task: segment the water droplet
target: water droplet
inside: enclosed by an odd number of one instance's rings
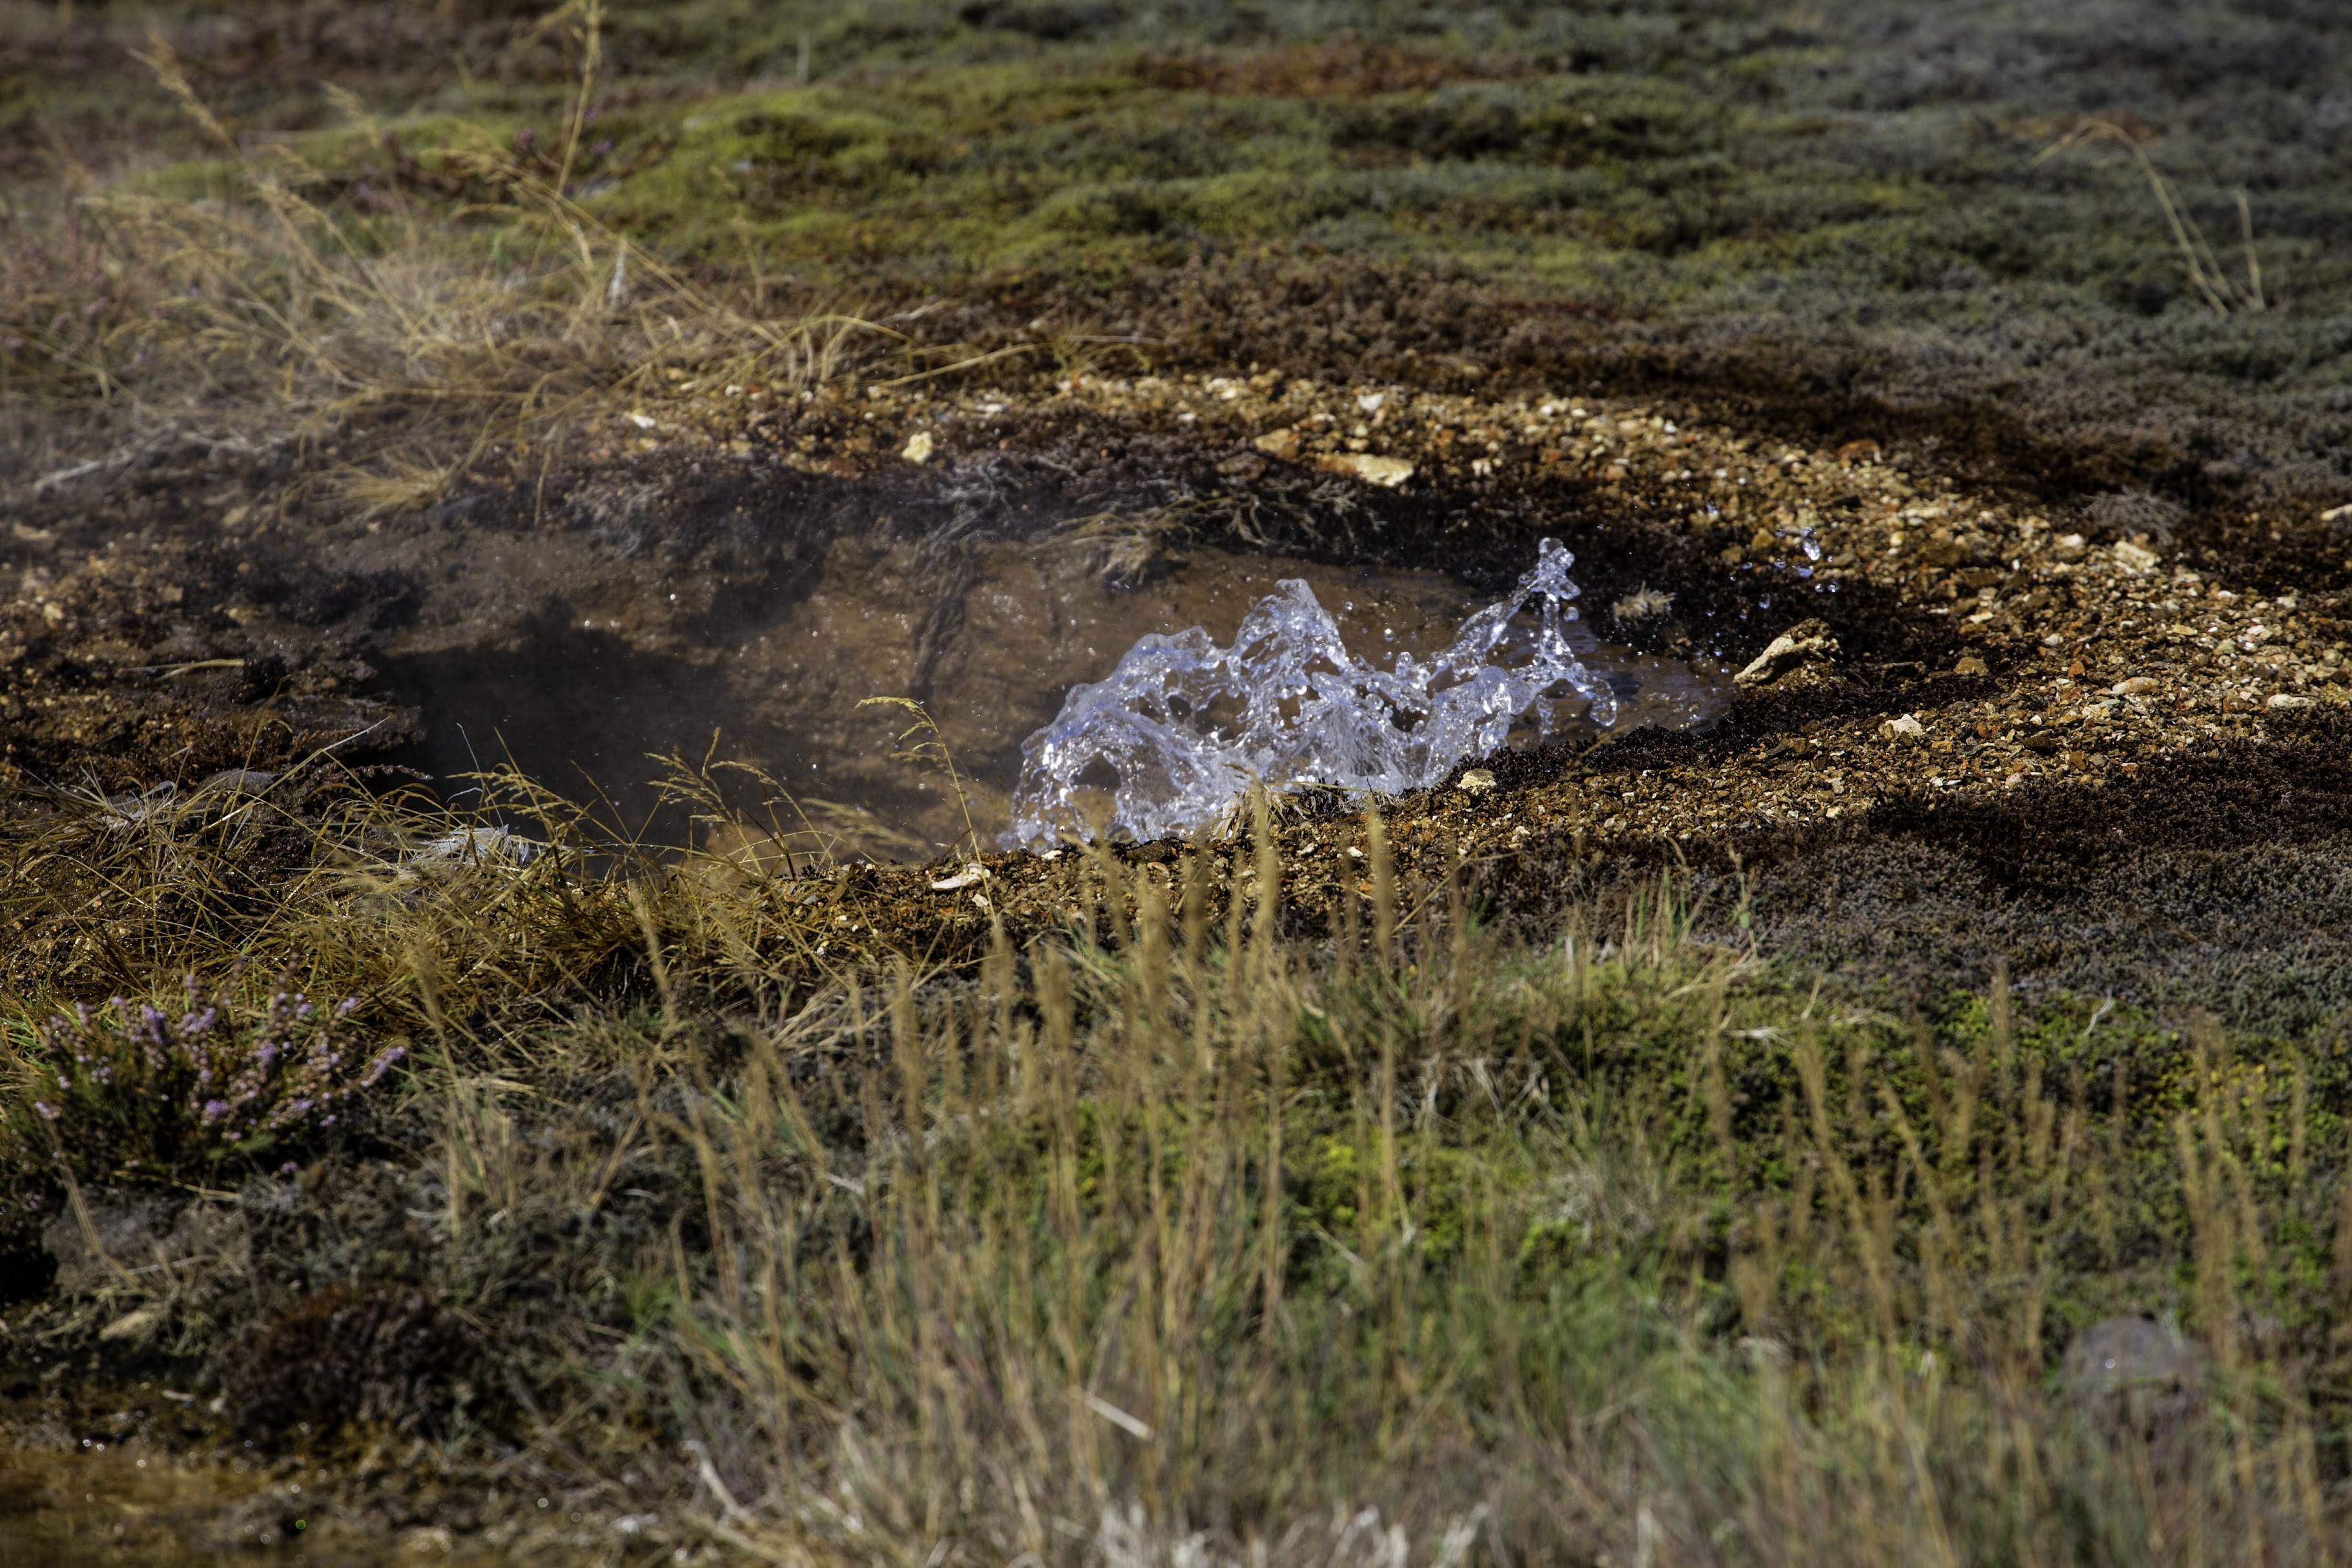
[[[1109,830],[1145,840],[1183,832],[1215,816],[1255,781],[1314,780],[1394,794],[1432,786],[1465,757],[1499,750],[1523,718],[1550,734],[1560,709],[1581,700],[1592,722],[1606,726],[1617,717],[1618,702],[1607,681],[1579,660],[1568,633],[1580,589],[1566,574],[1574,556],[1555,540],[1543,541],[1537,563],[1506,596],[1466,618],[1451,646],[1422,663],[1402,654],[1386,672],[1349,652],[1336,624],[1305,581],[1286,580],[1247,613],[1230,647],[1218,647],[1202,627],[1142,637],[1105,680],[1072,688],[1056,720],[1025,742],[1010,843],[1038,847],[1091,826],[1080,778],[1108,761],[1118,775]]]

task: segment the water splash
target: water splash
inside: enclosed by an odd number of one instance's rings
[[[1608,681],[1580,660],[1578,645],[1594,646],[1571,603],[1581,592],[1567,574],[1574,556],[1556,540],[1542,540],[1537,563],[1505,597],[1469,616],[1450,646],[1423,663],[1403,652],[1384,670],[1349,653],[1334,621],[1304,580],[1286,579],[1245,616],[1230,647],[1218,647],[1202,628],[1142,637],[1105,680],[1072,688],[1056,719],[1024,742],[1008,846],[1037,848],[1092,833],[1105,805],[1109,834],[1143,841],[1184,833],[1221,814],[1258,779],[1276,786],[1311,782],[1396,795],[1433,785],[1463,759],[1498,750],[1523,719],[1547,736],[1579,705],[1600,726],[1614,721],[1617,703]]]

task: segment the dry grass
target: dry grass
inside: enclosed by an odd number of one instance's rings
[[[11,1203],[138,1174],[121,1142],[58,1152],[31,1103],[65,1032],[38,1030],[55,1006],[182,995],[185,976],[259,1016],[273,986],[352,998],[365,1052],[407,1051],[373,1101],[380,1135],[267,1152],[310,1162],[324,1192],[377,1168],[426,1198],[431,1246],[394,1258],[504,1356],[478,1425],[444,1424],[443,1444],[513,1477],[563,1477],[749,1559],[782,1563],[1398,1565],[1415,1563],[2332,1563],[2347,1539],[2352,1134],[2340,1045],[2229,1040],[2210,1027],[2015,1012],[2003,989],[1911,1019],[1693,938],[1671,892],[1531,948],[1482,932],[1455,889],[1401,889],[1379,843],[1337,931],[1284,934],[1270,836],[1149,868],[1072,851],[1054,904],[1006,909],[984,959],[949,965],[874,935],[911,884],[854,885],[825,856],[822,816],[738,816],[710,776],[680,767],[671,783],[723,850],[693,861],[619,839],[510,773],[464,811],[369,789],[322,757],[257,793],[20,795],[0,830],[0,977],[6,983],[0,1194]],[[414,170],[355,104],[349,133],[383,151],[367,194],[289,149],[222,146],[227,162],[12,214],[0,273],[11,441],[54,478],[189,441],[300,455],[360,510],[427,505],[492,452],[544,461],[576,415],[678,374],[795,387],[836,374],[876,340],[853,318],[716,295],[595,224],[564,191],[584,111],[575,107],[554,171],[480,136]],[[36,1328],[54,1343],[129,1320],[195,1357],[301,1309],[225,1274],[201,1322],[198,1278],[123,1283]],[[2087,1393],[2065,1358],[2089,1323],[2137,1312],[2173,1321],[2200,1351],[2179,1386]],[[1076,532],[1115,574],[1149,565],[1148,535]],[[1386,82],[1386,58],[1313,66],[1311,86]],[[205,110],[160,47],[153,68],[201,124]],[[579,22],[584,107],[597,69],[590,6]]]
[[[1029,910],[968,969],[822,946],[888,905],[801,859],[663,868],[508,778],[474,816],[337,792],[154,804],[64,800],[19,837],[12,879],[52,922],[11,945],[58,964],[38,985],[178,988],[178,972],[294,955],[311,995],[360,995],[365,1044],[415,1047],[385,1088],[384,1125],[416,1129],[377,1152],[440,1193],[424,1279],[497,1343],[521,1405],[446,1440],[648,1506],[752,1561],[1143,1563],[2330,1562],[2345,1531],[2343,1292],[2352,1279],[2340,1058],[2106,1016],[2018,1015],[2003,990],[1906,1023],[1738,952],[1697,946],[1670,890],[1537,949],[1489,937],[1450,889],[1403,889],[1376,847],[1367,900],[1319,943],[1282,935],[1271,836],[1153,867],[1076,853],[1070,924]],[[2087,1391],[2063,1356],[2090,1321],[2136,1311],[2174,1320],[2200,1351],[2181,1387]],[[103,1314],[184,1338],[173,1305],[113,1291]],[[714,782],[687,771],[672,787],[722,816]]]
[[[599,222],[569,194],[585,110],[598,85],[597,6],[576,11],[583,62],[562,146],[550,157],[458,124],[421,161],[349,93],[337,93],[345,125],[331,138],[361,149],[352,168],[321,168],[288,142],[247,148],[213,117],[159,36],[141,58],[221,154],[215,162],[67,191],[49,205],[12,208],[0,245],[0,378],[17,411],[8,431],[40,489],[191,444],[296,460],[319,478],[328,497],[365,514],[431,504],[488,454],[543,468],[585,413],[630,404],[688,376],[797,391],[837,374],[893,335],[852,315],[815,306],[778,315],[762,286],[735,295],[698,286]]]
[[[2313,1364],[2283,1349],[2294,1237],[2331,1224],[2332,1201],[2256,1173],[2275,1143],[2309,1152],[2303,1091],[2265,1100],[2202,1039],[2170,1171],[2147,1172],[2045,1049],[2021,1049],[2000,996],[1971,1052],[1748,991],[1752,963],[1685,944],[1669,902],[1607,943],[1504,954],[1454,921],[1425,919],[1406,964],[1373,945],[1319,958],[1268,938],[1263,910],[1227,917],[1225,947],[1146,883],[1118,946],[999,947],[974,987],[929,997],[905,971],[761,1030],[732,1077],[675,1128],[701,1173],[709,1263],[677,1272],[674,1321],[703,1393],[677,1416],[697,1441],[714,1536],[773,1563],[1101,1560],[1110,1562],[2330,1562],[2347,1521],[2328,1423],[2312,1405]],[[2122,1207],[2153,1203],[2186,1221],[2171,1241],[2199,1281],[2182,1313],[2211,1348],[2204,1383],[2166,1420],[2127,1431],[2053,1373],[2100,1238],[2140,1229]],[[1731,1089],[1762,1072],[1781,1079],[1769,1109]],[[837,1077],[803,1064],[829,1038]],[[2116,1297],[2150,1283],[2124,1266]]]
[[[2146,149],[2151,137],[2135,122],[2095,117],[2057,140],[2035,157],[2038,163],[2082,144],[2108,143],[2121,146],[2148,187],[2180,257],[2190,288],[2207,307],[2221,317],[2266,310],[2270,306],[2255,247],[2250,198],[2243,187],[2231,192],[2240,228],[2244,279],[2242,282],[2223,264],[2189,209],[2174,182],[2158,169]]]

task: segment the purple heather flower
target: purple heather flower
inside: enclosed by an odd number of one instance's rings
[[[53,1122],[58,1120],[61,1114],[59,1110],[51,1106],[45,1101],[36,1101],[36,1110],[47,1120]]]
[[[215,1099],[207,1101],[204,1107],[203,1120],[208,1125],[226,1115],[231,1110],[227,1102]]]

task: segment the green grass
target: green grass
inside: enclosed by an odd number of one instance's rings
[[[2331,485],[2352,288],[2323,72],[2342,44],[2320,21],[2197,12],[2169,33],[2064,17],[1920,16],[1901,6],[1823,16],[1665,5],[1609,14],[1441,15],[1368,5],[1339,33],[1321,11],[908,5],[796,8],[709,3],[604,9],[593,62],[582,9],[547,26],[494,6],[459,7],[443,23],[392,7],[330,6],[273,45],[295,61],[261,77],[249,68],[260,25],[167,13],[196,96],[215,105],[254,163],[354,235],[399,247],[470,271],[486,254],[541,256],[545,237],[513,224],[516,184],[567,182],[579,217],[678,269],[706,299],[741,311],[953,305],[912,331],[1016,336],[1042,309],[1049,329],[1185,340],[1192,267],[1264,299],[1265,353],[1314,353],[1324,313],[1398,310],[1409,283],[1360,304],[1349,282],[1370,267],[1578,310],[1589,353],[1686,342],[1704,356],[1759,343],[1796,378],[1903,401],[2028,403],[2053,429],[2149,442],[2154,481],[2195,502]],[[148,184],[184,199],[242,181],[205,132],[163,129],[170,99],[130,57],[135,28],[89,18],[67,36],[27,19],[20,166],[38,163],[37,123],[89,122],[93,161],[130,169],[193,157]],[[147,247],[73,274],[52,259],[87,247],[42,216],[49,192],[23,185],[23,261],[0,288],[9,384],[38,385],[89,339],[82,311],[126,330],[115,377],[154,332],[110,271],[144,269]],[[2242,268],[2232,192],[2245,190],[2269,308],[2217,315],[2192,289],[2163,214],[2122,149],[2093,143],[2039,157],[2095,114],[2134,125],[2231,269]],[[1972,76],[1978,55],[2008,50],[2011,68]],[[41,70],[46,47],[89,68]],[[803,34],[813,74],[794,85]]]
[[[1442,888],[1402,903],[1375,858],[1375,897],[1322,942],[1279,936],[1251,892],[1280,875],[1272,844],[1234,864],[1074,872],[1075,924],[1026,912],[971,965],[824,962],[807,938],[887,904],[634,863],[607,877],[561,855],[424,869],[413,847],[457,824],[370,806],[210,921],[150,925],[142,965],[158,976],[312,937],[307,988],[362,997],[353,1039],[413,1047],[371,1097],[365,1128],[247,1154],[257,1175],[292,1157],[338,1220],[332,1242],[279,1238],[252,1277],[122,1284],[33,1320],[45,1342],[66,1345],[130,1314],[222,1380],[265,1441],[271,1412],[360,1409],[425,1443],[410,1462],[600,1484],[761,1560],[913,1562],[951,1542],[982,1558],[1167,1560],[1194,1536],[1218,1558],[1324,1562],[1366,1508],[1423,1559],[1546,1560],[2326,1562],[2344,1529],[2352,1132],[2342,1039],[2261,1040],[2108,1008],[1951,991],[1909,1006],[1693,940],[1670,887],[1531,946],[1497,940]],[[330,1356],[295,1405],[247,1358],[324,1313],[422,1288],[491,1367],[466,1397]],[[2203,1357],[2196,1390],[2139,1428],[2079,1392],[2064,1353],[2088,1324],[2139,1313],[2177,1325]],[[191,813],[93,856],[68,820],[44,829],[49,859],[185,887],[217,826]],[[60,1202],[59,1175],[22,1103],[70,1033],[17,1030],[8,1206]],[[82,1191],[123,1182],[91,1142],[72,1163]],[[375,1171],[400,1184],[406,1213],[368,1217]],[[375,1438],[317,1433],[327,1455]]]
[[[1339,931],[1283,931],[1248,895],[1247,853],[1178,865],[1172,884],[1086,857],[982,955],[889,925],[894,884],[826,873],[783,882],[601,842],[519,780],[473,818],[320,774],[261,798],[194,796],[139,813],[90,795],[17,796],[0,823],[6,1049],[0,1060],[0,1250],[20,1258],[48,1216],[138,1184],[278,1215],[247,1268],[140,1275],[10,1311],[39,1352],[203,1382],[260,1443],[290,1442],[283,1412],[368,1410],[368,1428],[313,1434],[327,1458],[403,1436],[404,1463],[494,1483],[568,1481],[767,1562],[2328,1562],[2345,1538],[2352,1455],[2352,1093],[2341,1030],[2278,1039],[1949,979],[1916,1002],[1693,942],[1673,888],[1515,943],[1445,897],[1380,892]],[[2210,16],[2162,161],[2210,226],[2231,184],[2254,184],[2258,243],[2288,307],[2221,319],[2184,295],[2161,221],[2131,171],[2032,157],[2073,115],[2060,21],[2023,26],[2019,85],[1907,87],[1946,59],[1814,20],[1668,8],[1507,21],[1368,8],[1359,41],[1314,40],[1307,8],[1054,22],[1043,8],[748,6],[616,7],[599,75],[581,75],[581,36],[461,5],[446,68],[408,11],[320,8],[406,52],[302,46],[382,123],[205,47],[230,20],[176,18],[194,97],[295,143],[228,156],[136,70],[18,88],[10,124],[120,118],[132,174],[9,196],[7,416],[60,447],[110,443],[177,411],[347,441],[342,501],[386,509],[436,495],[486,441],[523,454],[583,409],[719,363],[797,385],[855,368],[824,304],[1060,296],[1113,313],[1201,268],[1287,257],[1293,281],[1375,262],[1600,310],[1626,332],[1783,333],[1864,382],[1892,363],[2061,383],[2234,412],[2326,468],[2349,286],[2320,114],[2245,39],[2289,22]],[[190,975],[229,1019],[214,1072],[251,1068],[278,989],[352,998],[352,1060],[406,1053],[341,1116],[226,1139],[136,1099],[138,1043],[142,1003],[183,1011]],[[2204,1357],[2195,1390],[2126,1431],[2064,1359],[2087,1325],[2136,1313],[2175,1324]],[[283,1347],[394,1298],[477,1359],[419,1380],[366,1350],[306,1359]],[[526,863],[430,847],[502,812],[559,847]],[[2203,485],[2240,446],[2183,444]],[[2167,68],[2129,57],[2113,79],[2154,92]],[[815,79],[787,86],[806,29]]]

